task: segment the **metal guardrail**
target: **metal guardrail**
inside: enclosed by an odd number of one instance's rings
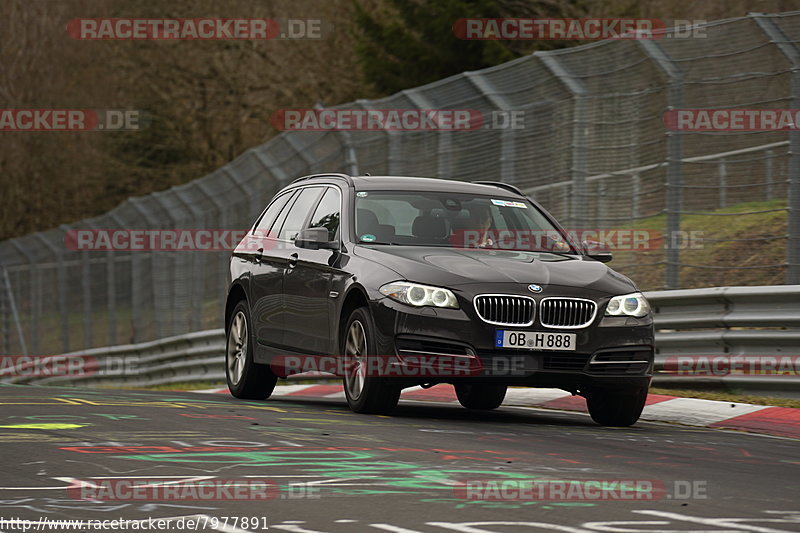
[[[784,286],[734,287],[648,292],[646,296],[653,307],[656,325],[656,371],[655,384],[684,385],[688,388],[713,384],[760,394],[800,395],[800,375],[746,375],[736,374],[702,377],[664,373],[664,364],[670,357],[695,358],[714,356],[797,356],[800,352],[800,285]],[[19,377],[7,378],[6,382],[103,387],[145,387],[192,382],[225,382],[223,358],[225,340],[222,328],[162,339],[144,343],[92,349],[65,355],[97,361],[97,368],[79,376]]]
[[[800,355],[800,285],[780,286],[722,287],[703,289],[649,292],[645,294],[653,307],[656,326],[656,384],[691,387],[715,385],[733,389],[739,389],[756,394],[776,394],[800,397],[800,375],[731,374],[715,376],[689,376],[663,372],[664,364],[670,357],[692,358],[696,359],[717,356],[760,356],[771,357]]]
[[[131,387],[146,387],[193,382],[225,382],[224,362],[225,338],[223,329],[213,329],[141,343],[93,349],[64,354],[65,357],[79,357],[86,368],[78,375],[68,375],[39,377],[19,376],[3,380],[10,383],[27,383],[41,385],[75,385],[104,388]]]

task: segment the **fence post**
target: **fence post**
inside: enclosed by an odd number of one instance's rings
[[[719,200],[720,208],[725,208],[727,205],[727,189],[726,191],[727,183],[726,162],[724,158],[721,158],[718,165],[719,181]]]
[[[515,183],[516,179],[515,169],[516,149],[516,143],[515,130],[507,123],[508,127],[502,129],[500,133],[501,152],[500,155],[500,173],[499,180],[503,182]],[[465,72],[464,76],[498,111],[513,111],[513,107],[509,101],[505,96],[501,95],[499,90],[480,72]]]
[[[202,315],[204,291],[203,274],[204,270],[201,259],[206,259],[202,254],[192,251],[190,254],[190,260],[186,271],[191,272],[189,285],[189,310],[188,325],[190,331],[199,331],[202,327]],[[188,201],[183,197],[181,189],[174,189],[175,197],[190,215],[192,229],[197,229],[199,223],[203,222],[203,216],[202,211],[195,206],[194,202]],[[257,194],[251,193],[255,200],[260,199]],[[198,227],[203,228],[202,224]]]
[[[20,351],[22,355],[28,355],[28,352],[22,330],[21,324],[12,289],[7,269],[3,266],[1,266],[3,273],[3,282],[5,286],[5,290],[6,296],[3,300],[3,306],[5,307],[3,332],[4,336],[3,342],[5,347],[10,346],[9,317],[13,317],[19,340]]]
[[[789,132],[789,152],[790,156],[788,174],[789,187],[788,192],[788,237],[786,257],[787,267],[785,284],[800,284],[800,131],[794,129]],[[772,19],[763,14],[752,14],[748,14],[752,19],[777,47],[791,65],[791,109],[800,109],[800,48],[794,40],[788,37],[780,27]]]
[[[31,353],[35,354],[39,354],[39,331],[38,326],[41,313],[41,271],[37,262],[27,247],[20,244],[18,240],[13,239],[8,241],[27,262],[27,273],[29,281],[30,314],[29,333],[31,341]],[[19,327],[20,337],[22,339],[21,327]]]
[[[344,171],[353,176],[358,175],[359,173],[357,157],[352,141],[352,136],[347,130],[334,130],[341,141],[342,150],[344,154],[343,160],[346,168]],[[315,110],[324,110],[325,108],[322,103],[317,103],[314,107]]]
[[[65,267],[63,255],[64,247],[63,238],[60,246],[55,246],[40,233],[33,234],[56,256],[56,271],[58,291],[58,310],[60,318],[62,349],[62,353],[70,353],[69,327],[67,298],[67,285]],[[67,225],[63,225],[58,227],[66,233],[70,229]]]
[[[151,287],[140,287],[138,291],[134,292],[134,297],[138,297],[137,292],[141,291],[150,290],[153,300],[152,311],[153,313],[152,317],[155,338],[162,338],[163,320],[162,304],[160,302],[161,296],[158,291],[163,283],[159,281],[164,274],[157,263],[157,254],[160,252],[152,251],[147,251],[150,258]],[[157,227],[158,223],[158,219],[154,218],[151,211],[145,207],[142,198],[133,197],[135,198],[129,198],[128,203],[141,214],[147,225],[147,229],[153,229]],[[140,272],[143,270],[141,262],[138,265]],[[135,255],[139,255],[143,252],[132,251]],[[132,288],[134,287],[134,283],[132,283]]]
[[[679,132],[667,131],[667,189],[666,210],[667,219],[666,228],[667,234],[665,240],[667,244],[666,255],[665,286],[669,289],[675,289],[680,287],[680,249],[671,242],[680,230],[681,211],[683,207],[682,158],[682,138]],[[680,109],[683,104],[683,74],[670,58],[656,42],[644,38],[636,41],[641,46],[645,53],[669,79],[669,85],[667,105],[668,109]]]
[[[635,174],[633,177],[632,206],[631,217],[634,219],[638,219],[640,215],[640,205],[641,183],[641,178],[639,174]]]
[[[586,189],[586,179],[588,171],[587,153],[588,147],[588,125],[586,121],[588,107],[587,92],[582,82],[568,73],[550,52],[538,52],[534,54],[541,59],[543,64],[573,95],[573,118],[571,179],[572,177],[572,193],[570,213],[570,222],[573,228],[584,228],[586,208],[585,202],[587,198]]]
[[[91,266],[90,253],[85,251],[81,253],[81,296],[83,311],[83,346],[85,350],[93,347],[93,336],[92,323],[93,319],[91,305]]]
[[[773,170],[773,159],[774,155],[773,150],[767,150],[765,163],[766,167],[765,173],[766,177],[766,201],[772,200],[772,192]]]
[[[0,336],[2,340],[0,344],[3,354],[9,354],[10,350],[10,325],[8,303],[7,302],[8,298],[4,280],[0,280],[0,328],[2,331]],[[2,267],[4,272],[6,270]]]

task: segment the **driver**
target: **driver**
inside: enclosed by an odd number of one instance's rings
[[[486,206],[477,206],[470,209],[472,227],[478,232],[477,246],[482,247],[490,247],[495,244],[488,234],[493,222],[490,208]]]

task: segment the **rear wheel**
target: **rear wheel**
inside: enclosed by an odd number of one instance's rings
[[[499,407],[503,401],[507,391],[507,385],[483,384],[478,383],[474,384],[459,384],[455,385],[455,389],[458,400],[463,407],[471,409],[484,410],[490,410]]]
[[[599,389],[590,391],[586,396],[589,413],[594,421],[604,426],[625,427],[632,425],[638,420],[645,405],[647,394],[647,388],[630,390],[616,391]]]
[[[229,324],[226,346],[226,379],[229,390],[234,397],[245,399],[265,399],[270,396],[276,384],[277,376],[273,374],[269,366],[255,363],[254,358],[254,341],[248,307],[245,301],[240,301],[233,310]]]
[[[363,307],[354,310],[347,321],[342,340],[342,352],[345,359],[345,373],[343,381],[346,398],[349,406],[354,412],[369,414],[385,414],[394,409],[398,403],[401,390],[397,385],[391,383],[389,379],[370,375],[378,365],[369,365],[370,358],[376,356],[376,351],[371,318],[367,309]]]

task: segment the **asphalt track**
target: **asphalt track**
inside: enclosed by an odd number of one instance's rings
[[[77,389],[0,385],[0,452],[3,474],[0,489],[0,531],[52,531],[97,531],[104,519],[107,531],[147,530],[176,531],[288,531],[292,532],[389,531],[398,533],[554,531],[667,532],[755,532],[800,531],[800,442],[792,439],[644,422],[623,430],[596,426],[586,414],[508,407],[489,412],[472,412],[457,406],[403,401],[391,417],[352,414],[340,400],[277,399],[263,402],[241,401],[222,394]],[[112,491],[92,501],[73,487],[119,487],[121,483],[218,483],[270,479],[269,499],[246,500],[227,497],[218,500],[161,498],[157,501],[127,497]],[[548,492],[554,487],[564,487],[565,480],[635,481],[664,489],[634,493],[638,499],[610,489],[600,500],[586,492]],[[486,491],[465,498],[464,482],[476,480],[493,487],[536,482],[547,488],[545,497],[531,498]],[[92,519],[95,525],[57,528],[47,520]],[[173,518],[169,526],[154,519]],[[113,526],[108,520],[130,520]]]

